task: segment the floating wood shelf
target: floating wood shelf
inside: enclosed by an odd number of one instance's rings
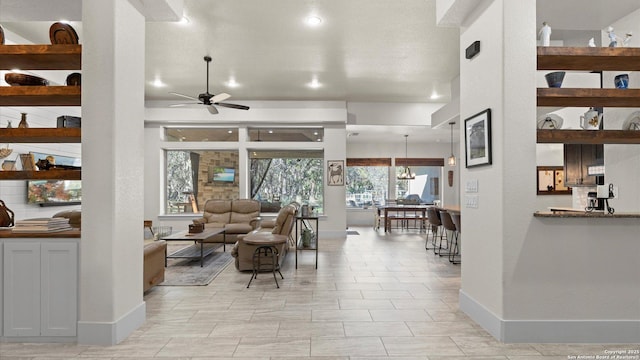
[[[81,88],[78,86],[2,86],[0,89],[0,106],[81,106]]]
[[[59,169],[61,170],[33,171],[0,171],[0,180],[81,180],[81,170],[65,170]]]
[[[0,143],[81,143],[81,128],[10,128],[0,130]]]
[[[620,48],[598,47],[537,47],[537,70],[571,70],[594,71],[604,70],[607,71],[636,71],[640,70],[640,48]]]
[[[537,106],[586,107],[599,106],[606,107],[640,107],[640,89],[612,89],[584,88],[537,88]]]
[[[17,68],[25,70],[77,70],[81,69],[81,57],[82,45],[0,45],[0,69],[5,70],[9,70]]]
[[[537,130],[537,143],[552,143],[575,144],[640,144],[640,131],[608,130]]]

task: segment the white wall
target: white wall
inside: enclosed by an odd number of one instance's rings
[[[470,179],[479,179],[480,209],[462,209],[463,224],[461,309],[503,342],[640,342],[640,285],[637,281],[640,265],[634,258],[640,251],[637,234],[640,229],[637,219],[549,219],[535,218],[531,215],[537,210],[534,169],[536,164],[535,126],[533,120],[536,116],[535,96],[536,80],[535,60],[536,32],[534,0],[517,1],[495,0],[488,7],[468,20],[469,26],[461,34],[461,47],[480,39],[484,50],[471,61],[461,59],[461,119],[489,106],[493,111],[494,164],[488,167],[462,170],[462,183]],[[638,166],[634,156],[628,167]]]

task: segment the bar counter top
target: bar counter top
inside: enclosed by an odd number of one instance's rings
[[[8,229],[0,230],[0,239],[19,238],[81,238],[81,233],[80,229],[74,229],[66,231],[54,232],[48,232],[40,233],[42,232],[34,233],[15,233]]]
[[[605,213],[601,211],[585,212],[587,211],[538,211],[533,214],[534,217],[557,218],[640,218],[640,213],[623,212],[611,214]]]

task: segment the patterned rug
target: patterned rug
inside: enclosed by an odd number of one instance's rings
[[[158,286],[206,286],[234,260],[228,247],[226,252],[222,252],[222,247],[208,256],[204,258],[204,266],[200,267],[200,259],[168,259],[168,265],[165,269],[165,281]],[[168,252],[170,253],[176,250],[175,244],[168,247]]]

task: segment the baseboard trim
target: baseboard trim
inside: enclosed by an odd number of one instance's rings
[[[461,310],[498,340],[505,343],[630,343],[635,344],[640,343],[640,320],[503,320],[461,290],[459,294],[459,306]]]
[[[118,344],[125,339],[134,331],[144,323],[146,319],[146,304],[143,302],[114,322],[104,322],[82,321],[78,321],[78,331],[77,342],[81,345],[96,345],[109,346]]]
[[[0,343],[76,343],[77,339],[75,336],[59,336],[61,337],[53,336],[37,336],[35,337],[0,337]]]

